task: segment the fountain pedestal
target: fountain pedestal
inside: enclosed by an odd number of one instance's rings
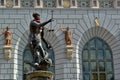
[[[53,80],[53,73],[49,71],[35,71],[27,73],[27,80]]]

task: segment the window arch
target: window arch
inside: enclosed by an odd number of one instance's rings
[[[35,69],[33,68],[29,65],[24,62],[27,61],[28,61],[32,63],[34,62],[33,59],[33,58],[28,45],[27,45],[24,51],[23,56],[23,80],[26,80],[26,73],[30,71],[33,71]],[[44,42],[42,42],[43,48],[49,53],[49,57],[52,61],[52,65],[49,70],[50,71],[54,73],[55,75],[55,62],[53,61],[55,61],[54,57],[54,53],[53,49],[47,49]]]
[[[113,66],[113,62],[112,53],[110,47],[106,44],[108,43],[106,43],[102,40],[96,37],[92,39],[88,42],[86,44],[83,49],[82,54],[82,59],[83,75],[83,80],[114,80],[114,75]]]

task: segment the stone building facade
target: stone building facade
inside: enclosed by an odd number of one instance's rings
[[[107,64],[107,59],[103,60],[100,61],[105,63],[102,65],[104,65],[105,71],[103,71],[104,75],[102,76],[100,70],[94,72],[98,75],[98,80],[102,80],[100,77],[104,77],[103,80],[118,80],[120,79],[120,9],[118,8],[81,8],[83,9],[77,8],[32,8],[27,7],[23,8],[0,8],[0,80],[23,80],[23,63],[24,51],[26,47],[28,44],[29,28],[29,24],[32,19],[32,15],[34,12],[38,12],[40,14],[42,21],[45,21],[51,18],[51,10],[55,9],[54,10],[53,14],[54,22],[52,22],[52,27],[51,24],[46,25],[45,34],[45,39],[49,41],[53,48],[54,54],[54,62],[55,62],[54,66],[55,76],[55,80],[96,80],[96,77],[92,74],[92,70],[88,71],[88,75],[84,74],[87,69],[86,67],[85,69],[83,62],[84,64],[83,52],[85,48],[85,46],[90,41],[95,38],[102,40],[104,43],[108,45],[111,52],[111,58],[108,62],[112,62],[110,66],[112,66],[111,68],[106,66],[110,64],[109,63]],[[12,56],[10,60],[8,61],[5,60],[4,55],[3,49],[4,43],[4,35],[2,34],[2,30],[7,27],[8,25],[13,34],[12,45]],[[66,55],[66,47],[63,33],[60,29],[60,28],[61,23],[64,29],[65,28],[69,26],[73,36],[72,39],[74,47],[73,53],[73,57],[71,60],[67,59]],[[99,20],[99,27],[95,27],[95,20],[96,16]],[[97,70],[99,66],[99,61],[96,56],[96,58],[93,62],[97,61],[96,62]],[[92,68],[91,64],[92,60],[86,60],[86,61],[90,67],[90,69],[93,69]],[[54,29],[54,32],[48,32],[49,29]],[[106,71],[110,69],[113,71],[109,72]],[[105,52],[103,52],[106,56]],[[107,74],[111,74],[110,76]]]

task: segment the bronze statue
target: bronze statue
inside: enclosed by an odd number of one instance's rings
[[[40,61],[42,62],[36,63],[35,64],[28,62],[30,61],[26,61],[24,62],[35,68],[35,70],[42,70],[47,71],[50,66],[51,66],[52,62],[52,60],[47,58],[42,60]]]
[[[65,31],[62,27],[63,26],[60,26],[61,30],[65,33],[65,37],[66,45],[72,45],[72,33],[69,28],[68,26]]]
[[[44,50],[42,46],[41,40],[43,40],[45,43],[47,48],[49,48],[49,46],[45,39],[44,38],[43,39],[44,33],[43,29],[44,31],[44,26],[50,22],[54,21],[51,19],[48,20],[48,21],[41,23],[40,16],[38,13],[33,13],[33,15],[34,19],[30,22],[30,28],[29,43],[30,49],[33,56],[34,62],[36,64],[34,64],[33,64],[35,69],[39,68],[34,65],[37,64],[41,64],[43,62],[41,61],[46,61],[47,57],[48,59],[48,55],[47,51]],[[40,55],[41,57],[43,59],[40,59]],[[39,67],[42,65],[38,65]]]
[[[10,46],[11,45],[12,33],[7,25],[6,30],[7,31],[3,32],[3,33],[5,37],[6,41],[5,39],[5,44],[6,46]]]

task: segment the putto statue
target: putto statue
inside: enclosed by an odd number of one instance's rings
[[[44,36],[44,32],[43,29],[44,31],[44,26],[49,23],[53,21],[54,20],[50,19],[48,21],[41,23],[40,16],[38,13],[33,13],[33,18],[34,18],[30,23],[30,28],[29,43],[30,49],[34,60],[34,64],[30,63],[27,64],[29,64],[37,70],[47,70],[47,67],[49,67],[51,63],[52,63],[50,59],[48,59],[48,55],[47,51],[46,51],[43,49],[41,41],[44,41],[45,44],[48,49],[51,47],[46,41],[43,37]],[[46,69],[44,66],[44,68],[41,66],[46,65]],[[41,55],[41,59],[40,57]]]

